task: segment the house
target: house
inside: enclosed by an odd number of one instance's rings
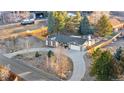
[[[117,31],[124,28],[124,23],[119,21],[118,19],[114,18],[110,18],[110,20],[109,20],[112,26],[114,31]]]
[[[82,51],[83,49],[84,51],[88,43],[86,39],[84,39],[80,36],[73,36],[59,35],[50,35],[52,36],[48,36],[48,38],[46,40],[46,46],[55,47],[62,46],[69,49]]]
[[[0,12],[0,24],[5,24],[18,22],[25,18],[27,18],[30,14],[30,12],[26,11],[4,11]]]
[[[35,15],[36,19],[40,19],[48,17],[48,11],[30,11],[30,13],[33,13]]]
[[[93,24],[97,24],[98,20],[104,15],[108,17],[109,19],[110,15],[110,12],[108,11],[95,11],[91,12],[91,13],[88,17],[90,23]]]
[[[68,13],[68,17],[73,17],[77,15],[74,13]]]

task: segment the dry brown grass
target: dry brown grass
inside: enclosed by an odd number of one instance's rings
[[[0,81],[16,81],[23,80],[18,76],[16,75],[12,72],[11,72],[7,66],[0,65]]]

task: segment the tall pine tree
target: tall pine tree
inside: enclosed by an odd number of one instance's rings
[[[67,18],[65,28],[67,32],[78,33],[80,25],[81,17],[80,11],[79,13],[77,10],[76,15],[77,16],[72,16]]]
[[[49,12],[48,15],[48,32],[50,33],[54,32],[54,31],[55,27],[54,29],[55,24],[55,20],[53,14],[53,12]]]
[[[58,33],[64,30],[66,22],[67,14],[67,12],[61,11],[55,11],[57,12],[53,12],[53,15],[55,20],[55,24],[54,29],[55,27],[54,32]]]
[[[96,26],[97,32],[98,35],[104,37],[104,36],[112,34],[112,28],[113,30],[111,23],[110,23],[108,18],[106,17],[108,16],[103,15],[100,19],[99,21],[98,19],[98,22]]]
[[[56,33],[58,33],[64,30],[66,21],[67,13],[68,12],[60,11],[56,11],[54,12],[49,12],[48,19],[48,30],[51,34],[51,32]]]
[[[116,59],[116,60],[120,61],[122,50],[122,48],[120,46],[117,50],[116,48],[116,54],[115,52],[114,56]]]
[[[88,19],[87,16],[84,16],[84,17],[81,22],[80,24],[80,28],[79,33],[84,35],[93,34],[93,29],[92,29]]]
[[[91,70],[93,73],[92,73],[95,77],[96,75],[97,80],[104,80],[102,81],[106,80],[104,81],[108,80],[112,80],[118,77],[116,76],[118,75],[116,69],[115,71],[115,66],[116,66],[113,61],[114,61],[113,58],[112,53],[111,55],[110,51],[103,51],[99,56],[98,58],[94,60]]]

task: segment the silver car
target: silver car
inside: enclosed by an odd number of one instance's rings
[[[28,19],[25,19],[21,21],[21,25],[34,24],[35,23],[35,19],[31,19],[27,18]]]

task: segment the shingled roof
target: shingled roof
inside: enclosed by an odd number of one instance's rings
[[[52,40],[64,43],[68,44],[81,45],[87,40],[85,39],[84,39],[81,37],[76,36],[72,36],[60,35],[52,35],[47,38],[50,40]]]
[[[116,26],[122,24],[118,19],[113,18],[109,19],[109,20],[112,26]]]

